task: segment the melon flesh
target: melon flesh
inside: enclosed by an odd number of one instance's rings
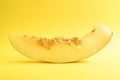
[[[38,43],[39,37],[31,37],[23,35],[10,35],[9,38],[11,43],[15,49],[25,56],[26,56],[33,59],[42,61],[51,62],[71,62],[80,60],[90,56],[101,50],[103,48],[104,48],[111,39],[112,35],[112,31],[110,30],[108,26],[102,25],[97,25],[93,31],[92,29],[92,32],[88,34],[82,38],[81,37],[81,42],[79,46],[73,46],[69,44],[65,43],[59,43],[53,46],[49,49],[46,48],[42,46]]]

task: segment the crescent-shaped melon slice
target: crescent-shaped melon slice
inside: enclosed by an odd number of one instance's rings
[[[105,47],[105,46],[111,39],[112,35],[112,31],[107,26],[103,25],[96,25],[94,29],[89,33],[83,37],[79,39],[78,37],[69,38],[60,37],[51,39],[36,37],[34,36],[30,37],[26,35],[11,35],[10,34],[9,39],[14,48],[18,51],[25,56],[26,56],[33,59],[42,61],[51,62],[71,62],[80,60],[88,57],[94,54],[100,50]]]

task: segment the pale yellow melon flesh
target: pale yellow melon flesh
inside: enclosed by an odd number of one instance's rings
[[[42,61],[51,62],[71,62],[80,60],[90,56],[94,54],[103,48],[110,40],[112,36],[112,32],[111,31],[107,26],[103,25],[97,25],[94,31],[93,31],[87,35],[85,37],[81,38],[81,45],[80,43],[79,47],[71,46],[70,44],[62,43],[58,43],[58,44],[53,46],[49,49],[46,48],[42,46],[38,43],[39,37],[31,37],[23,35],[10,35],[9,37],[10,41],[15,49],[25,56],[26,56],[33,59]]]

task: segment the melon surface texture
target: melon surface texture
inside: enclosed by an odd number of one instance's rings
[[[43,38],[35,36],[19,35],[20,34],[11,35],[10,34],[9,39],[14,48],[18,51],[25,56],[26,56],[33,59],[41,61],[50,62],[58,63],[71,62],[77,61],[88,57],[95,54],[96,53],[107,45],[107,44],[111,39],[113,33],[112,32],[109,28],[108,26],[102,24],[94,26],[94,29],[89,33],[81,38],[77,37],[69,38],[59,37],[51,39]]]

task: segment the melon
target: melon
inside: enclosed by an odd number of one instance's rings
[[[113,33],[112,32],[108,26],[99,24],[101,25],[97,25],[93,27],[96,27],[89,33],[81,38],[77,37],[68,38],[62,37],[56,37],[51,39],[38,37],[39,36],[30,36],[17,34],[11,35],[10,34],[9,39],[13,47],[23,55],[32,59],[40,61],[50,62],[57,63],[72,62],[76,61],[81,60],[90,56],[93,55],[99,51],[106,46],[111,39]]]

